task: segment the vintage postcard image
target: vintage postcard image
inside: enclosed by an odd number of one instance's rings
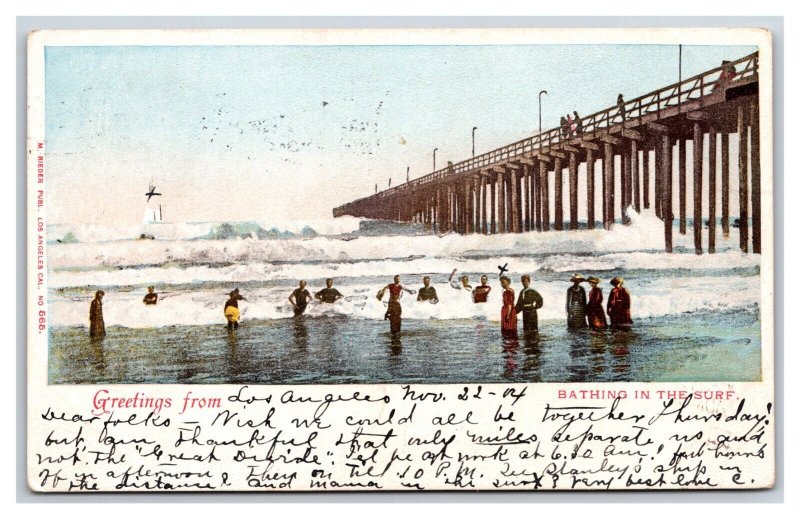
[[[761,30],[510,30],[41,31],[29,35],[28,120],[29,361],[28,482],[35,491],[404,490],[560,490],[764,488],[774,482],[772,164],[772,59],[770,34]]]

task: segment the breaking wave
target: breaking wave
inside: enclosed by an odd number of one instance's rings
[[[562,319],[564,294],[571,273],[593,274],[605,280],[604,293],[609,294],[608,278],[623,274],[634,301],[636,318],[735,308],[757,311],[760,296],[759,277],[760,256],[739,253],[737,237],[725,239],[719,229],[716,254],[694,255],[692,235],[674,234],[675,254],[663,253],[663,222],[650,212],[631,215],[631,226],[616,225],[612,231],[593,230],[495,235],[420,235],[420,228],[348,218],[303,222],[168,224],[153,224],[133,227],[49,226],[48,277],[50,314],[54,325],[85,326],[92,292],[101,287],[105,290],[104,309],[106,324],[133,327],[212,324],[224,322],[221,309],[231,286],[241,286],[248,300],[242,303],[243,319],[279,319],[293,316],[287,298],[299,279],[306,279],[318,290],[326,277],[333,277],[346,299],[332,305],[310,305],[309,316],[342,315],[354,318],[382,319],[386,306],[374,294],[397,273],[405,285],[418,290],[422,275],[430,275],[440,296],[440,304],[418,303],[408,294],[402,303],[404,319],[499,319],[498,265],[506,265],[515,279],[524,272],[533,275],[533,284],[546,300],[539,316],[543,321]],[[453,269],[470,276],[475,284],[480,274],[490,274],[494,300],[485,305],[472,304],[467,293],[452,289],[446,282]],[[163,297],[157,306],[144,306],[141,300],[148,285],[155,285]],[[153,239],[131,239],[144,229]]]

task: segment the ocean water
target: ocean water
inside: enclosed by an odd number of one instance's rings
[[[695,255],[691,236],[674,233],[675,254],[663,253],[663,223],[651,213],[633,214],[631,225],[616,225],[613,230],[573,231],[490,236],[431,235],[418,226],[387,225],[351,218],[301,222],[232,222],[122,226],[48,226],[50,383],[333,383],[666,380],[760,380],[760,256],[739,252],[736,228],[727,239],[717,230],[717,254]],[[597,275],[607,298],[612,276],[622,276],[631,295],[634,329],[627,333],[567,333],[564,304],[571,274]],[[499,334],[500,292],[498,266],[506,265],[518,292],[520,275],[528,273],[546,303],[539,312],[540,334],[505,342]],[[437,304],[420,303],[407,293],[403,300],[403,332],[392,337],[383,318],[386,306],[374,296],[397,274],[406,288],[419,289],[422,276],[429,275],[441,301]],[[311,304],[302,320],[294,318],[287,298],[300,279],[306,279],[312,293],[322,288],[329,276],[345,298],[334,304]],[[480,274],[488,274],[493,291],[487,304],[474,305],[466,292],[451,288],[447,281],[454,268],[477,285]],[[104,309],[107,337],[101,341],[89,341],[87,312],[95,290],[105,290]],[[243,319],[237,332],[228,334],[222,312],[228,293],[236,286],[247,299],[239,304]],[[154,285],[161,298],[157,306],[142,305],[148,285]]]

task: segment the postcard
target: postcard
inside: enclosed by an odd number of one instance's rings
[[[28,39],[28,399],[27,484],[36,492],[560,490],[768,489],[775,480],[773,292],[772,49],[770,32],[756,29],[467,29],[36,31]]]

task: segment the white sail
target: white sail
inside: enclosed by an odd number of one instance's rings
[[[146,206],[144,210],[143,221],[145,224],[150,223],[154,223],[159,222],[158,215],[154,209],[148,206]]]

